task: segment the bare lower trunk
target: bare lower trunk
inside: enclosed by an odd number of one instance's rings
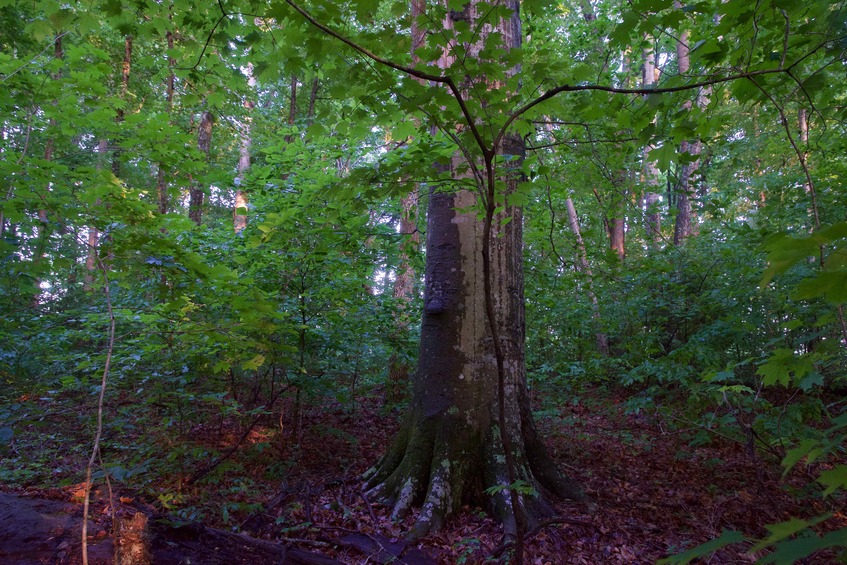
[[[625,248],[625,222],[623,218],[614,217],[616,218],[609,218],[610,230],[610,247],[612,251],[614,251],[620,261],[624,260],[626,255]]]

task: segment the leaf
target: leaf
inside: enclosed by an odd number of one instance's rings
[[[719,549],[728,545],[745,541],[744,535],[738,531],[731,531],[723,530],[722,534],[720,537],[695,547],[682,553],[659,560],[656,565],[686,565],[692,561],[710,554]]]
[[[795,297],[799,299],[806,299],[822,297],[827,301],[834,304],[839,304],[847,302],[847,271],[837,271],[835,272],[823,272],[817,273],[817,276],[807,278],[798,285]]]
[[[762,558],[759,563],[765,564],[790,565],[802,559],[819,550],[831,547],[847,546],[847,527],[831,532],[820,538],[816,536],[809,536],[779,544],[774,552]]]
[[[791,349],[781,348],[776,350],[770,358],[757,369],[757,373],[763,377],[763,385],[770,386],[778,383],[784,386],[788,386],[790,384],[792,377],[797,381],[812,371],[814,367],[811,358],[807,355],[796,356]]]
[[[818,482],[827,487],[824,491],[822,495],[827,496],[839,489],[847,489],[847,465],[836,465],[832,470],[823,471],[818,478]]]
[[[265,356],[260,354],[257,355],[242,364],[242,369],[246,371],[256,370],[264,364],[265,360]]]
[[[819,386],[823,386],[825,382],[823,375],[822,375],[816,371],[813,371],[800,381],[798,385],[804,392],[809,392],[813,388]]]
[[[765,526],[770,533],[770,535],[762,540],[750,549],[750,553],[754,553],[783,540],[815,525],[816,524],[829,518],[829,514],[815,518],[810,522],[794,517],[787,521],[775,524],[769,524]]]

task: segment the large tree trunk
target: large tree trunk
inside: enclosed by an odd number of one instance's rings
[[[367,475],[370,495],[393,507],[396,518],[406,515],[413,505],[424,504],[411,535],[420,536],[443,525],[445,518],[465,501],[485,506],[512,532],[516,527],[506,491],[486,493],[485,488],[509,484],[498,427],[497,370],[485,313],[482,260],[482,225],[475,212],[461,213],[456,210],[476,206],[476,196],[465,189],[456,192],[431,192],[428,216],[426,282],[418,369],[413,381],[413,398],[403,426],[388,453]],[[518,478],[542,492],[549,490],[563,496],[579,497],[579,491],[557,473],[534,427],[525,380],[523,287],[520,210],[511,209],[512,220],[503,227],[504,214],[495,219],[500,237],[492,233],[491,243],[495,298],[505,359],[507,433],[511,436]],[[544,497],[521,497],[530,521],[553,513]]]
[[[520,210],[512,207],[493,217],[492,228],[485,242],[485,224],[477,216],[479,194],[456,182],[455,190],[430,191],[427,234],[424,303],[418,368],[413,380],[413,395],[406,418],[388,453],[365,475],[371,497],[393,507],[393,516],[405,516],[414,505],[423,505],[409,536],[415,539],[441,527],[447,517],[465,503],[484,505],[512,534],[518,530],[516,515],[531,523],[553,513],[546,493],[581,498],[579,491],[556,470],[534,426],[526,384],[524,338],[525,334],[522,260],[522,223]],[[521,38],[517,1],[504,0],[514,17],[493,24],[509,48]],[[518,179],[489,159],[483,195],[495,177],[514,188]],[[514,164],[524,155],[520,138],[507,138],[497,152],[517,158],[507,162]],[[521,480],[541,495],[518,494],[521,511],[514,510],[513,493],[504,487]],[[447,19],[469,18],[477,23],[477,8],[475,0]],[[487,251],[490,276],[486,281],[483,252]],[[492,306],[495,324],[493,333],[487,306]],[[454,178],[461,164],[457,157],[453,164]],[[498,391],[504,390],[501,414]],[[486,282],[490,284],[489,303],[486,299]],[[501,415],[506,427],[498,426]],[[491,335],[500,337],[496,345]]]

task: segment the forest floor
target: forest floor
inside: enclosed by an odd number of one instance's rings
[[[783,481],[778,460],[760,451],[752,458],[747,447],[714,435],[708,444],[691,446],[691,431],[649,415],[626,415],[622,398],[612,399],[599,393],[582,395],[578,401],[539,412],[539,425],[560,468],[579,482],[597,505],[592,512],[584,505],[559,500],[556,506],[561,519],[533,532],[527,541],[528,564],[616,564],[651,563],[719,536],[723,530],[739,530],[749,537],[766,537],[765,525],[832,512],[834,503],[827,508],[803,486],[810,482],[802,468]],[[383,453],[397,427],[398,417],[371,398],[357,400],[355,410],[342,406],[315,408],[304,414],[300,447],[289,443],[275,451],[274,458],[287,457],[291,463],[283,481],[262,481],[262,470],[254,467],[252,489],[232,488],[225,478],[208,485],[203,479],[184,491],[183,504],[214,505],[213,501],[225,501],[238,511],[202,513],[203,526],[178,520],[161,522],[166,510],[151,496],[114,485],[111,499],[119,517],[142,511],[159,520],[154,528],[154,563],[332,563],[495,563],[505,559],[501,528],[477,508],[466,508],[441,532],[409,545],[401,539],[411,522],[392,522],[386,509],[369,503],[356,478]],[[0,563],[79,563],[80,484],[62,488],[38,488],[7,484],[0,495]],[[101,481],[93,498],[89,528],[92,563],[110,563],[113,552],[108,494]],[[753,563],[758,556],[749,553],[749,543],[725,547],[710,556],[708,563]],[[230,434],[207,434],[206,440],[221,449],[239,433],[234,428]],[[827,530],[847,525],[847,517],[837,512],[823,527]],[[244,443],[258,442],[268,431],[257,425]],[[826,555],[817,555],[807,563],[837,562]],[[287,561],[280,558],[287,547]]]

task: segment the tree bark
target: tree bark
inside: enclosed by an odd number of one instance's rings
[[[315,111],[315,107],[320,84],[319,78],[317,76],[313,79],[312,83],[307,114],[307,120],[306,118],[307,125],[311,125],[314,117]]]
[[[292,75],[290,82],[289,103],[289,111],[287,123],[289,127],[293,127],[295,123],[297,103],[297,93],[298,79],[296,75]],[[294,137],[292,133],[289,133],[285,138],[286,143],[291,143]]]
[[[524,146],[520,138],[508,137],[495,149],[498,154],[511,156],[508,166],[493,159],[494,150],[485,157],[486,183],[470,191],[460,182],[450,190],[430,190],[427,231],[424,303],[418,366],[413,382],[413,396],[401,429],[385,456],[365,476],[371,497],[393,507],[393,517],[403,517],[416,505],[423,505],[408,537],[417,538],[442,527],[447,517],[466,502],[483,505],[512,533],[520,532],[523,517],[531,523],[554,512],[545,495],[550,492],[581,499],[580,491],[557,471],[534,426],[526,383],[524,342],[525,332],[523,286],[521,210],[510,206],[492,218],[490,229],[477,216],[480,204],[492,205],[493,181],[505,181],[507,187],[515,188]],[[517,0],[501,0],[512,12],[512,18],[492,22],[493,30],[499,32],[507,49],[521,40]],[[448,27],[452,18],[469,17],[472,25],[479,25],[476,0],[461,12],[448,15]],[[506,487],[520,480],[541,495],[533,496]],[[451,171],[456,178],[465,164],[455,157]],[[483,42],[488,26],[479,26]]]

